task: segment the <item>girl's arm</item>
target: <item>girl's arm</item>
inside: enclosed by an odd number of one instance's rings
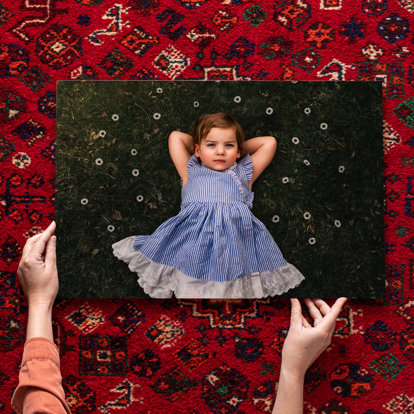
[[[173,131],[169,137],[169,150],[171,158],[176,168],[176,169],[182,180],[183,187],[188,181],[187,168],[187,164],[190,157],[193,152],[192,143],[192,139],[191,135],[177,131]]]
[[[251,181],[249,183],[250,189],[254,182],[261,174],[266,168],[272,160],[277,148],[277,142],[275,138],[270,136],[264,137],[258,137],[247,140],[243,145],[241,153],[241,157],[250,154],[253,165],[253,173]]]

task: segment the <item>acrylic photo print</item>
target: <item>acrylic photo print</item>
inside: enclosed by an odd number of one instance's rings
[[[60,279],[60,298],[164,298],[169,297],[245,299],[267,297],[384,298],[384,204],[381,82],[177,81],[59,81],[57,88],[57,127],[56,206],[58,267]],[[201,126],[195,154],[190,131],[197,119]],[[241,144],[237,127],[243,132],[246,141]],[[276,152],[272,155],[272,136],[276,141]],[[188,155],[182,151],[181,143],[187,145]],[[204,114],[222,114],[205,119]]]

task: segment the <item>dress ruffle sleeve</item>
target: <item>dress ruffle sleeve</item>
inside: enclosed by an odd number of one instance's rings
[[[249,154],[248,154],[240,160],[237,165],[237,168],[244,173],[247,183],[252,179],[253,171],[253,164],[251,158]]]
[[[196,168],[201,167],[201,166],[197,158],[195,155],[191,155],[190,159],[188,160],[187,167],[187,174],[191,174],[190,173],[193,168]]]

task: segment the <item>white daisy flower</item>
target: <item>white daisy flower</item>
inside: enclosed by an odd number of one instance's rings
[[[109,232],[113,232],[115,229],[116,228],[112,225],[108,225],[107,229]]]
[[[137,154],[137,150],[135,149],[131,149],[131,155],[136,156]]]
[[[112,116],[112,120],[116,122],[117,121],[119,120],[119,115],[117,114],[113,114]]]
[[[195,101],[194,100],[193,105],[195,108],[199,107],[199,102],[197,101]]]
[[[310,164],[310,162],[306,159],[302,161],[304,162],[303,163],[307,166],[311,165]]]
[[[161,118],[161,114],[159,113],[155,113],[154,112],[153,117],[155,120],[159,120]]]
[[[271,115],[273,112],[273,108],[269,107],[267,108],[266,109],[266,113],[267,115]]]
[[[144,199],[144,197],[142,195],[138,195],[136,198],[136,199],[140,204]]]
[[[337,228],[341,227],[341,222],[339,220],[335,220],[334,223]]]
[[[88,199],[87,198],[83,198],[82,200],[81,198],[81,204],[83,205],[87,205],[88,203]]]
[[[339,173],[343,173],[345,170],[345,168],[342,164],[340,167],[339,165],[338,171]]]
[[[310,237],[308,241],[310,245],[314,245],[316,243],[316,239],[314,237]]]
[[[289,178],[287,177],[283,177],[282,180],[283,183],[285,184],[289,182]]]
[[[328,127],[327,123],[322,123],[321,122],[320,127],[322,130],[326,130]]]
[[[292,139],[292,143],[296,145],[299,144],[300,141],[298,137],[293,137]]]
[[[99,130],[99,136],[102,137],[102,138],[106,136],[106,131],[105,130],[101,130],[100,132]]]
[[[308,107],[307,107],[304,109],[304,113],[307,115],[309,115],[311,113],[311,109]]]
[[[309,220],[311,218],[311,214],[309,212],[305,212],[303,215],[303,216],[305,220]]]
[[[156,92],[159,94],[163,93],[163,89],[160,87],[156,89]]]
[[[278,223],[280,219],[281,218],[277,215],[274,215],[272,218],[272,222],[274,223]]]
[[[132,171],[132,175],[136,177],[138,176],[140,172],[139,171],[138,169],[133,169]]]
[[[102,158],[98,158],[95,160],[95,164],[99,166],[103,164],[103,162]]]
[[[239,96],[235,96],[234,99],[235,104],[236,103],[240,103],[241,101],[241,97]]]

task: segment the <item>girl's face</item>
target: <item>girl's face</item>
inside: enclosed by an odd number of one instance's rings
[[[200,158],[204,166],[217,171],[223,171],[231,167],[240,156],[240,152],[238,148],[235,132],[233,128],[220,128],[214,127],[209,132],[207,136],[202,140],[200,145],[195,144],[195,156]]]

